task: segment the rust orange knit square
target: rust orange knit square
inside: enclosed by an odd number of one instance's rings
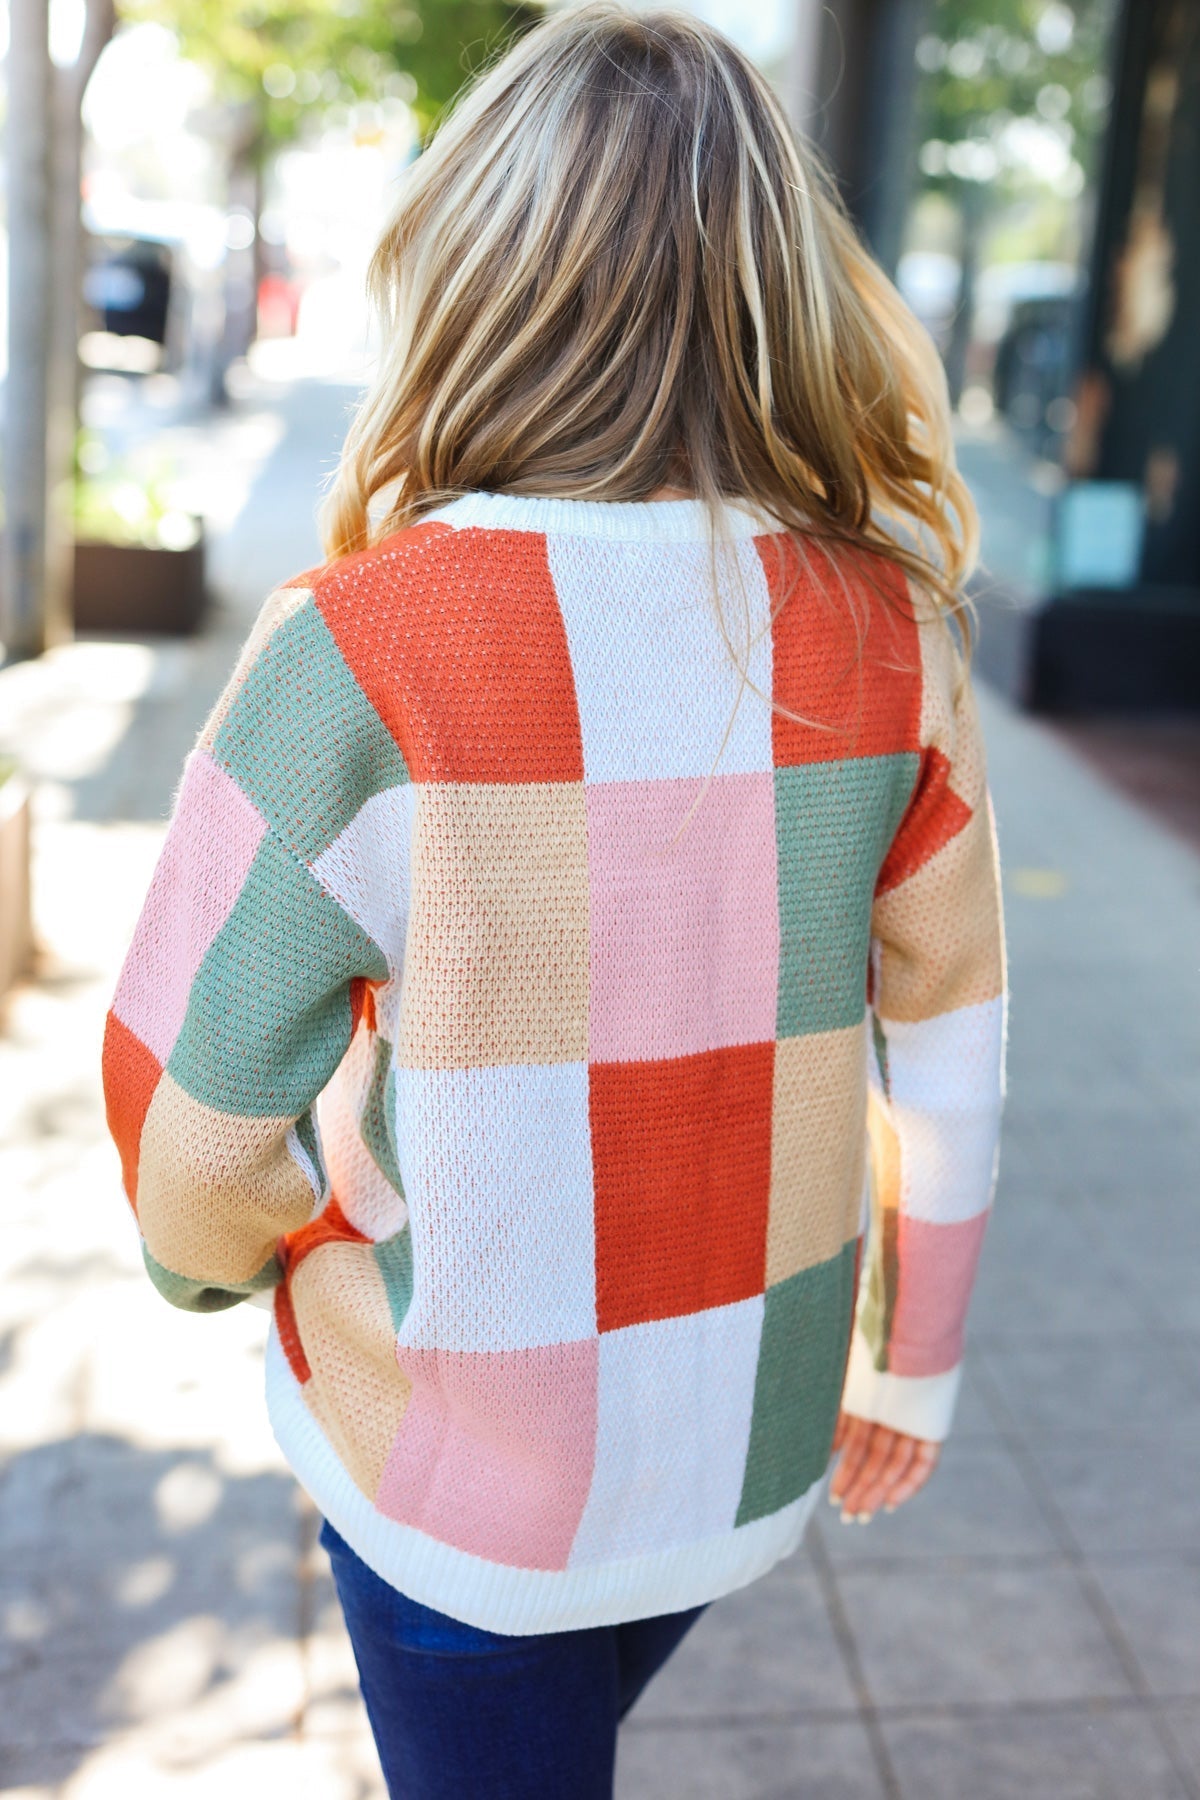
[[[903,572],[897,566],[875,558],[868,559],[861,553],[838,551],[836,560],[816,543],[807,544],[804,561],[793,540],[780,537],[759,544],[772,607],[773,699],[814,723],[802,724],[775,710],[772,717],[773,758],[776,767],[862,756],[884,755],[919,749],[922,685],[920,641]]]
[[[603,1063],[591,1065],[589,1103],[595,1195],[596,1301],[599,1331],[690,1313],[746,1299],[764,1289],[769,1200],[774,1042],[761,1042],[662,1060]]]
[[[150,1104],[162,1074],[161,1065],[139,1038],[111,1010],[107,1016],[102,1057],[109,1129],[121,1150],[122,1172],[125,1191],[136,1214],[136,1190],[141,1133]]]
[[[972,809],[949,784],[953,768],[948,758],[934,747],[928,747],[922,754],[918,781],[904,818],[881,869],[875,893],[881,894],[897,886],[917,871],[962,830],[972,816]]]
[[[569,650],[542,534],[522,531],[455,531],[434,523],[399,534],[389,545],[350,560],[316,586],[316,603],[354,676],[396,741],[414,781],[466,782],[581,781],[584,773],[581,731]]]
[[[295,1379],[302,1385],[310,1382],[312,1374],[299,1333],[294,1306],[288,1282],[286,1276],[274,1289],[274,1318],[280,1343]]]

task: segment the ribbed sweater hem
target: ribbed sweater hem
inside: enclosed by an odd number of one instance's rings
[[[408,1597],[481,1629],[514,1636],[614,1624],[699,1606],[754,1581],[798,1548],[825,1478],[815,1481],[805,1493],[779,1511],[715,1537],[616,1561],[557,1571],[520,1569],[481,1559],[381,1514],[351,1479],[302,1398],[302,1390],[289,1367],[272,1320],[266,1352],[266,1399],[271,1426],[282,1453],[312,1501],[369,1568]]]

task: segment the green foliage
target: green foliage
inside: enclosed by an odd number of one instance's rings
[[[1105,75],[1116,0],[934,0],[918,57],[925,74],[918,87],[918,141],[987,147],[978,168],[988,169],[987,150],[998,151],[1013,119],[1033,119],[1055,132],[1089,175],[1108,99]],[[962,189],[971,179],[951,167],[939,172],[926,170],[926,186]],[[1003,155],[995,157],[999,177],[1004,177]]]
[[[195,517],[179,505],[175,468],[165,456],[113,463],[101,438],[83,430],[76,441],[76,476],[73,493],[75,538],[79,539],[156,548],[183,549],[195,541],[199,527]]]
[[[410,101],[425,132],[471,74],[541,16],[540,7],[529,0],[120,0],[122,19],[151,20],[176,32],[184,55],[211,71],[218,97],[243,109],[251,155],[262,156],[271,146],[292,140],[332,105],[399,95]]]

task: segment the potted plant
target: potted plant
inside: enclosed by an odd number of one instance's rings
[[[0,756],[0,998],[30,968],[32,960],[32,937],[30,863],[30,797],[28,787],[14,758]]]
[[[202,520],[180,504],[169,469],[162,465],[111,464],[101,440],[85,435],[80,441],[75,497],[74,615],[76,629],[140,634],[192,632],[200,623],[206,603],[205,547]]]

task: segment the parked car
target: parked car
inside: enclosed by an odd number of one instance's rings
[[[140,337],[162,346],[167,342],[174,258],[170,244],[149,238],[90,236],[90,258],[83,277],[83,299],[96,315],[97,328],[119,337]]]

